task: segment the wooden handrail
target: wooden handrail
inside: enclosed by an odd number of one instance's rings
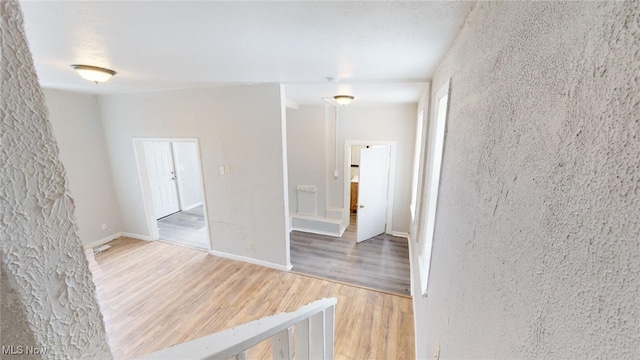
[[[146,355],[141,359],[217,359],[226,360],[233,357],[242,357],[245,351],[266,339],[272,338],[272,342],[274,358],[293,358],[290,341],[292,327],[297,324],[305,324],[296,335],[296,358],[301,359],[314,358],[333,359],[333,341],[336,298],[324,298],[303,306],[294,312],[277,314],[252,321],[248,323],[171,347]],[[306,344],[302,339],[306,335]]]

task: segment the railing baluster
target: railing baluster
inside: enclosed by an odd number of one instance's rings
[[[295,325],[295,354],[296,360],[307,360],[311,359],[310,354],[310,325],[309,318],[306,318]]]
[[[292,360],[292,346],[291,327],[282,331],[275,335],[271,338],[272,352],[272,359],[285,360]]]
[[[281,313],[256,320],[178,345],[147,355],[143,358],[156,360],[161,359],[191,358],[212,359],[225,359],[246,360],[246,350],[266,339],[271,339],[273,358],[291,360],[294,354],[292,350],[292,330],[295,325],[295,356],[297,360],[308,360],[333,359],[334,344],[335,305],[338,299],[332,298],[325,298],[305,305],[295,311],[288,313]]]
[[[324,346],[325,338],[324,328],[325,326],[324,321],[324,317],[322,312],[318,312],[310,317],[310,332],[311,346],[310,357],[315,360],[320,359],[325,359],[325,344]]]
[[[325,350],[325,360],[334,360],[334,333],[335,311],[335,306],[333,305],[324,310],[323,309],[324,319],[324,328],[325,334],[324,338]]]

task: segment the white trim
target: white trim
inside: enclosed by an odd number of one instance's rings
[[[97,240],[85,245],[82,245],[86,248],[94,248],[109,242],[123,236],[122,234],[124,234],[122,232],[118,232],[101,239]]]
[[[351,147],[360,145],[363,146],[369,145],[374,146],[389,146],[390,150],[389,177],[389,181],[387,199],[387,212],[385,233],[392,234],[393,224],[394,190],[395,188],[395,174],[397,162],[397,141],[363,140],[345,140],[344,161],[344,171],[343,176],[344,180],[343,197],[343,203],[344,209],[350,209],[350,198],[346,195],[350,193],[350,182],[351,178],[350,174],[351,156]],[[350,212],[343,213],[343,214],[343,219],[348,225]]]
[[[414,154],[412,174],[411,197],[410,207],[411,225],[415,224],[417,220],[417,212],[418,194],[419,178],[422,149],[423,145],[426,145],[423,140],[424,114],[425,113],[424,109],[420,109],[417,120],[416,129],[416,138],[414,146]]]
[[[203,202],[201,201],[189,206],[183,208],[182,211],[187,211],[192,209],[203,205]]]
[[[125,237],[133,238],[135,239],[147,241],[156,241],[149,236],[137,234],[125,232],[122,232],[122,236]]]
[[[424,240],[420,248],[419,257],[418,255],[421,287],[421,293],[423,297],[427,297],[428,282],[429,280],[433,245],[435,233],[435,222],[437,214],[437,208],[440,186],[442,162],[443,163],[446,140],[447,121],[449,116],[450,98],[450,86],[451,78],[437,92],[434,99],[433,114],[431,124],[429,124],[429,129],[428,136],[426,140],[429,144],[426,174],[425,179],[426,183],[422,185],[423,189],[422,197],[427,199],[426,208],[425,213],[420,217],[422,222],[421,227],[424,227]],[[448,97],[444,109],[444,116],[441,121],[439,114],[441,110],[439,104],[444,97]]]
[[[309,228],[296,227],[292,227],[290,231],[299,231],[303,232],[329,236],[334,237],[341,237],[344,232],[341,228],[341,232],[332,232],[317,230]]]
[[[257,259],[238,255],[223,252],[215,250],[209,250],[209,254],[216,256],[234,260],[241,261],[253,264],[267,267],[283,271],[290,271],[293,265],[289,264],[286,266],[278,264]]]
[[[415,292],[414,291],[414,282],[415,272],[413,266],[414,262],[413,257],[413,240],[410,234],[406,234],[409,236],[408,239],[409,262],[410,276],[410,294],[413,298]],[[414,321],[417,320],[415,316],[416,312],[415,307],[415,301],[412,301],[413,311],[414,317]]]
[[[197,162],[199,167],[201,188],[203,200],[200,205],[203,205],[205,224],[209,241],[207,250],[212,249],[212,238],[211,229],[209,225],[209,219],[207,205],[207,200],[199,141],[197,138],[156,138],[134,137],[132,139],[138,175],[138,181],[142,197],[147,225],[149,232],[149,236],[141,235],[130,236],[139,239],[152,241],[159,239],[159,232],[153,206],[153,201],[148,173],[146,160],[144,154],[144,141],[151,141],[174,142],[191,142],[195,143],[196,147]],[[171,145],[172,151],[173,154],[173,145]],[[138,150],[139,145],[141,151]]]
[[[402,237],[407,239],[411,238],[410,237],[409,233],[405,232],[391,231],[390,235],[392,235],[398,237]]]
[[[342,224],[341,227],[340,231],[340,235],[338,236],[342,237],[342,236],[350,224]]]

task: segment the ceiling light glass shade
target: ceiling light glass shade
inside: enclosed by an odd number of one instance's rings
[[[334,95],[334,100],[339,104],[344,106],[349,104],[354,100],[354,96],[348,95],[336,95],[335,97]]]
[[[117,73],[112,70],[104,68],[94,66],[84,65],[71,65],[71,67],[77,71],[79,75],[88,80],[96,83],[109,81],[108,80]]]

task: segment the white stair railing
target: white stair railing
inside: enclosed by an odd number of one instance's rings
[[[215,359],[226,360],[234,358],[238,360],[244,360],[246,351],[264,340],[271,338],[272,352],[273,359],[293,359],[294,355],[292,347],[292,328],[295,335],[295,360],[317,359],[334,360],[334,330],[336,298],[324,298],[306,305],[291,313],[282,313],[257,320],[235,327],[146,355],[141,359]]]

